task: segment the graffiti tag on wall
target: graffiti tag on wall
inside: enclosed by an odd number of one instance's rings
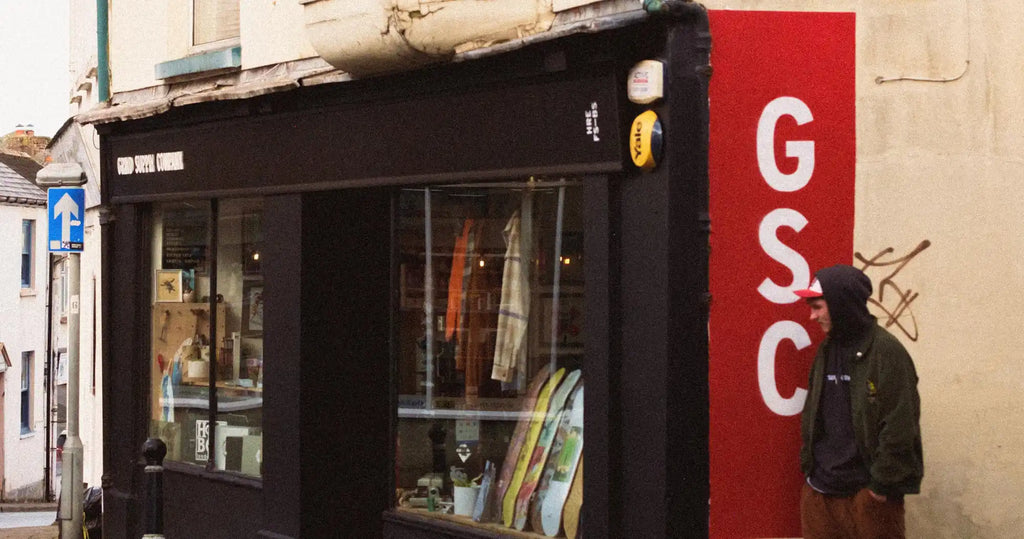
[[[858,251],[854,253],[855,259],[862,264],[859,268],[867,274],[871,268],[882,268],[889,271],[884,277],[877,281],[877,298],[869,298],[868,302],[879,308],[885,315],[884,326],[888,328],[895,325],[912,341],[916,341],[919,336],[917,324],[911,306],[920,294],[909,288],[904,289],[896,283],[895,279],[901,270],[919,254],[928,248],[931,244],[929,240],[924,240],[911,251],[902,257],[894,257],[894,248],[889,247],[868,258]]]

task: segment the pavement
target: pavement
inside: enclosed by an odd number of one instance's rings
[[[0,539],[56,539],[59,535],[59,527],[56,523],[56,515],[57,505],[53,503],[0,503]]]

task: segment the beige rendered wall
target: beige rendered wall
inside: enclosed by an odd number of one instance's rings
[[[829,3],[781,1],[704,2],[708,9],[854,11],[857,15],[857,156],[854,249],[868,260],[890,248],[878,261],[903,263],[867,268],[886,309],[873,309],[883,322],[893,319],[885,311],[899,312],[898,324],[890,327],[913,355],[920,379],[925,472],[921,495],[907,498],[908,537],[937,538],[1004,538],[1024,535],[1024,461],[1019,457],[1024,443],[1024,374],[1022,322],[1024,277],[1024,161],[1019,150],[1024,144],[1024,71],[1019,60],[1024,57],[1024,12],[1017,1],[966,2],[962,0],[875,1]],[[886,81],[900,76],[934,80]]]

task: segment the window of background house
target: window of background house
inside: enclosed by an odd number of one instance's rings
[[[21,288],[32,288],[33,284],[33,263],[35,228],[35,220],[22,220],[22,238],[21,261]]]
[[[32,408],[31,404],[32,400],[32,368],[34,360],[34,352],[22,352],[22,359],[21,382],[21,434],[27,434],[32,432]]]
[[[263,310],[262,249],[262,205],[260,199],[226,199],[217,203],[197,202],[160,204],[154,208],[152,314],[151,431],[168,445],[167,459],[259,477],[262,473]],[[215,298],[215,317],[210,313],[210,297]]]
[[[548,531],[559,532],[563,510],[574,520],[582,497],[568,494],[582,486],[577,474],[582,448],[584,342],[582,193],[578,180],[562,179],[402,190],[398,217],[399,285],[397,366],[399,399],[396,477],[400,510],[428,513],[472,526],[482,526],[497,530],[513,527],[543,533],[546,510]]]
[[[193,0],[193,33],[192,40],[194,47],[232,40],[237,40],[240,31],[239,16],[239,0]]]

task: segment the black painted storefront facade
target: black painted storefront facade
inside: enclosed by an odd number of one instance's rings
[[[140,449],[148,434],[150,325],[148,319],[150,205],[158,201],[263,196],[265,259],[265,305],[266,364],[263,391],[263,479],[166,463],[164,520],[166,537],[490,537],[491,533],[394,512],[394,445],[397,397],[391,381],[397,273],[388,223],[399,187],[564,174],[584,176],[586,275],[587,478],[584,489],[583,532],[587,537],[706,537],[708,524],[707,263],[707,93],[710,38],[705,13],[697,7],[682,14],[658,16],[621,28],[542,43],[499,56],[376,79],[310,87],[256,98],[179,107],[152,118],[101,125],[104,202],[110,209],[104,228],[104,528],[109,537],[140,537],[144,520],[145,480]],[[649,107],[657,112],[665,129],[664,155],[653,172],[641,172],[629,161],[627,132],[634,117]],[[626,74],[633,63],[650,57],[665,61],[665,99],[646,107],[625,98]],[[185,168],[118,177],[118,157],[182,151]],[[584,114],[595,102],[600,109],[600,141],[586,133]]]

